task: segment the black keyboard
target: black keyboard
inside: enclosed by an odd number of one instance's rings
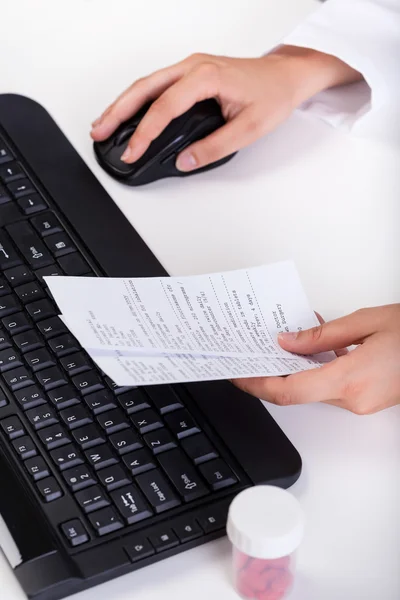
[[[0,96],[0,187],[0,458],[8,460],[1,471],[0,513],[12,532],[18,525],[18,510],[4,499],[3,489],[13,488],[9,496],[26,495],[26,508],[49,531],[48,548],[63,566],[46,558],[50,554],[20,533],[21,563],[13,567],[30,599],[54,600],[104,580],[104,571],[109,571],[107,579],[224,534],[228,504],[235,494],[248,485],[270,481],[286,487],[299,477],[301,463],[297,453],[258,401],[251,399],[224,383],[187,386],[120,387],[99,370],[59,318],[59,311],[42,277],[65,275],[78,276],[119,275],[122,261],[125,276],[143,275],[127,264],[148,262],[148,276],[163,271],[140,239],[77,156],[62,164],[71,148],[49,116],[37,105],[15,96]],[[64,208],[79,201],[71,194],[73,173],[75,188],[90,186],[98,204],[95,212],[89,198],[73,210],[93,217],[93,231],[99,218],[105,231],[126,229],[134,240],[135,255],[127,242],[124,254],[115,246],[114,265],[102,265],[99,240],[97,245],[80,233],[77,219]],[[17,124],[32,119],[31,110],[42,124],[42,149],[33,154],[35,133]],[[55,135],[58,141],[53,150],[61,165],[48,164],[52,150],[43,143],[47,129],[49,145]],[[59,170],[60,192],[51,192],[54,167]],[[50,573],[45,576],[32,575],[40,560]],[[45,155],[35,171],[37,153]],[[72,564],[78,571],[71,585]],[[19,122],[15,116],[15,104],[20,107]],[[107,243],[113,248],[113,234]],[[66,205],[59,205],[62,194]]]

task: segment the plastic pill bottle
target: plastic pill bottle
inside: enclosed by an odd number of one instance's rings
[[[247,600],[280,600],[286,597],[292,586],[295,570],[295,555],[303,537],[304,529],[304,515],[299,503],[289,492],[274,486],[261,485],[246,489],[238,494],[231,503],[228,514],[227,535],[233,546],[233,569],[234,585],[239,595]]]

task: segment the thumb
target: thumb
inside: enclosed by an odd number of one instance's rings
[[[374,309],[362,309],[347,316],[320,325],[304,331],[296,332],[283,333],[278,336],[278,340],[280,344],[285,350],[301,354],[311,354],[333,350],[338,350],[354,344],[359,344],[368,336],[375,332],[379,326],[380,318]]]
[[[253,125],[255,120],[250,111],[244,110],[233,119],[203,139],[192,144],[180,153],[177,160],[176,165],[178,169],[185,172],[201,168],[222,159],[253,143],[261,134],[261,127],[257,130]]]

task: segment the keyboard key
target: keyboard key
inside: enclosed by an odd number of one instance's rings
[[[32,328],[32,324],[28,316],[24,312],[19,312],[7,317],[2,318],[2,324],[4,328],[9,334],[13,336],[26,331]]]
[[[37,482],[37,486],[43,498],[46,502],[50,502],[56,500],[62,496],[62,491],[54,477],[48,477]]]
[[[14,290],[20,300],[23,304],[27,304],[30,302],[44,298],[45,298],[45,294],[43,289],[38,282],[30,282],[17,287]]]
[[[15,198],[19,198],[27,195],[36,192],[35,188],[32,182],[28,178],[24,178],[16,181],[11,182],[7,184],[7,188],[12,194]]]
[[[13,394],[15,398],[23,410],[28,410],[43,404],[46,402],[45,396],[37,385],[33,385],[28,387],[18,390]]]
[[[60,266],[66,275],[71,276],[80,276],[85,274],[89,272],[90,268],[88,264],[81,255],[76,252],[72,253],[62,257],[58,261]]]
[[[4,331],[0,329],[0,350],[7,349],[5,348],[10,348],[12,344],[10,338],[6,335]]]
[[[61,529],[64,535],[72,547],[75,547],[83,544],[89,541],[89,537],[83,525],[79,519],[73,519],[61,525]]]
[[[150,542],[154,547],[157,552],[161,552],[169,549],[179,545],[179,541],[175,533],[171,529],[161,526],[159,534],[150,536]]]
[[[13,157],[11,152],[2,139],[0,137],[0,164],[3,164],[12,160]]]
[[[114,409],[114,410],[102,413],[97,416],[97,420],[100,426],[105,430],[107,434],[115,433],[123,429],[131,427],[129,423],[126,419],[124,414],[119,409]]]
[[[95,479],[86,465],[79,465],[79,466],[72,468],[63,471],[63,476],[67,484],[74,492],[82,489],[88,487],[97,483]]]
[[[92,421],[84,407],[82,405],[78,404],[65,409],[60,412],[60,416],[67,428],[71,430],[91,423]]]
[[[73,376],[88,370],[90,370],[92,365],[90,361],[87,357],[83,352],[78,352],[67,356],[60,359],[60,362],[65,371],[71,376]]]
[[[9,183],[9,182],[24,178],[26,175],[25,171],[22,168],[20,164],[15,161],[11,161],[6,164],[1,166],[0,167],[0,179],[5,183]]]
[[[0,277],[0,297],[7,295],[11,293],[11,289],[10,287],[3,277]]]
[[[144,441],[153,453],[154,454],[158,454],[165,451],[175,448],[177,444],[175,440],[172,436],[170,432],[165,428],[160,428],[143,436]]]
[[[25,177],[26,175],[20,164],[15,161],[11,161],[4,165],[0,166],[0,178],[4,183],[8,183]]]
[[[68,444],[61,447],[54,449],[50,454],[52,459],[59,469],[62,470],[68,469],[79,465],[84,463],[83,457],[75,448],[72,444]]]
[[[20,265],[9,269],[4,272],[4,274],[7,280],[12,287],[16,287],[23,284],[28,283],[34,280],[34,276],[32,272],[24,265]]]
[[[143,559],[155,554],[154,548],[146,538],[134,538],[136,539],[124,548],[131,562],[135,562],[139,560]]]
[[[72,378],[72,381],[76,388],[80,391],[82,395],[86,395],[98,391],[104,387],[102,381],[95,371],[91,370],[78,375]]]
[[[203,535],[203,531],[195,520],[188,518],[184,518],[177,523],[173,525],[173,529],[179,539],[180,543],[186,543],[191,541]]]
[[[214,491],[233,485],[237,483],[237,479],[228,465],[221,459],[215,459],[199,466],[199,469],[202,475]]]
[[[27,305],[26,309],[28,313],[34,322],[54,316],[56,313],[55,307],[51,301],[47,299],[43,299],[31,303]]]
[[[32,476],[35,481],[42,479],[49,476],[49,471],[47,465],[41,456],[37,457],[31,458],[25,461],[25,467],[30,475]]]
[[[57,424],[50,426],[43,429],[38,432],[39,437],[48,450],[51,450],[70,443],[71,439],[60,424]]]
[[[26,413],[26,415],[33,427],[37,430],[41,429],[44,427],[56,424],[58,421],[58,419],[52,408],[48,404],[44,404],[29,410]]]
[[[44,277],[53,276],[61,276],[64,274],[63,272],[58,265],[54,264],[53,264],[46,267],[36,270],[35,273],[36,276],[42,285],[46,286],[47,285],[44,279]]]
[[[22,424],[20,420],[17,416],[10,416],[0,421],[1,426],[4,432],[8,437],[11,440],[24,435],[25,431]]]
[[[0,298],[0,318],[7,317],[5,316],[11,315],[21,310],[22,307],[17,299],[14,295],[8,295]]]
[[[7,403],[9,403],[7,398],[1,390],[0,392],[0,409],[3,408],[9,404]]]
[[[40,194],[36,193],[32,193],[18,199],[17,202],[22,211],[25,215],[29,215],[34,214],[47,208],[47,206],[43,198]]]
[[[162,414],[168,413],[183,407],[182,402],[171,386],[158,385],[156,386],[146,386],[145,390],[147,394],[149,394],[151,401],[158,411]]]
[[[57,217],[51,212],[47,212],[35,217],[30,220],[32,224],[41,237],[49,235],[60,232],[63,230],[61,225]]]
[[[125,465],[131,473],[134,476],[138,475],[149,470],[157,467],[157,464],[155,460],[148,450],[143,448],[136,451],[127,454],[122,456]]]
[[[100,470],[97,474],[101,483],[106,487],[107,491],[111,491],[119,487],[121,487],[130,483],[130,477],[128,476],[120,465],[114,465]]]
[[[183,449],[194,463],[197,465],[207,461],[218,457],[218,453],[205,435],[201,433],[185,438],[180,442]]]
[[[203,514],[196,519],[206,535],[207,534],[218,530],[225,529],[226,526],[227,514],[218,507],[208,507],[203,510]]]
[[[48,392],[48,398],[56,408],[60,410],[79,404],[80,400],[79,401],[78,395],[73,388],[69,385],[64,385]]]
[[[118,463],[118,459],[114,455],[109,447],[105,444],[94,447],[92,450],[85,451],[85,455],[87,460],[91,467],[97,470],[113,465]]]
[[[32,330],[27,331],[16,335],[13,340],[18,348],[22,353],[26,353],[37,349],[44,346],[44,343],[40,335],[36,331]]]
[[[8,226],[7,230],[13,241],[28,263],[33,269],[41,268],[53,263],[53,259],[44,244],[27,221],[22,221]]]
[[[17,439],[12,442],[14,448],[17,453],[22,460],[25,460],[33,457],[37,455],[37,451],[35,445],[30,437],[25,436]]]
[[[133,389],[132,386],[118,386],[112,379],[107,376],[106,375],[105,380],[106,384],[112,392],[116,395],[118,395]]]
[[[76,339],[69,333],[68,333],[52,339],[48,341],[50,349],[54,352],[57,357],[61,357],[79,350],[80,346]]]
[[[66,378],[58,367],[54,366],[40,371],[35,374],[39,382],[44,388],[47,391],[57,387],[64,386],[67,382]]]
[[[128,415],[138,411],[150,408],[149,398],[139,389],[137,388],[129,391],[118,396],[118,401],[123,409],[127,412]]]
[[[135,413],[130,417],[133,423],[139,432],[139,433],[143,434],[164,426],[162,421],[155,411],[151,409],[146,410]]]
[[[2,186],[0,184],[0,205],[6,204],[7,203],[11,203],[11,196],[9,192]]]
[[[200,430],[190,414],[186,409],[176,410],[174,413],[165,416],[165,421],[174,434],[180,439],[200,432]]]
[[[75,497],[78,503],[82,509],[85,513],[89,513],[100,509],[105,507],[109,505],[110,503],[102,489],[97,485],[96,486],[92,486],[85,489],[76,493]]]
[[[135,485],[129,485],[110,494],[114,504],[123,517],[127,524],[132,524],[145,519],[153,515],[153,512],[148,505],[143,496]]]
[[[179,493],[183,498],[186,503],[208,494],[208,490],[194,466],[190,462],[182,450],[176,449],[160,455],[158,460],[161,466]]]
[[[89,519],[93,527],[96,531],[98,536],[102,536],[110,533],[123,527],[124,525],[121,516],[120,518],[114,509],[110,507],[106,507],[89,515]]]
[[[0,228],[20,220],[24,217],[23,216],[19,208],[16,203],[10,201],[5,204],[1,204],[1,190],[0,193]],[[7,197],[11,195],[7,192]]]
[[[67,332],[67,329],[63,322],[56,316],[36,323],[39,330],[45,338],[47,340],[51,338]]]
[[[103,443],[106,442],[106,438],[99,430],[95,425],[91,424],[75,430],[72,433],[75,440],[84,450]]]
[[[35,372],[42,370],[42,369],[50,367],[56,364],[54,357],[44,348],[40,348],[25,354],[24,358],[28,366]]]
[[[109,439],[115,451],[120,455],[122,455],[137,449],[141,448],[143,445],[138,435],[130,429],[126,429],[121,431],[110,436]]]
[[[169,510],[181,504],[180,500],[175,494],[165,477],[158,468],[152,470],[137,476],[136,480],[141,490],[154,509],[156,513],[160,513],[164,511]]]
[[[19,356],[12,347],[4,350],[0,351],[0,373],[3,373],[14,368],[22,366],[22,362]]]
[[[9,388],[13,391],[15,391],[28,386],[34,385],[35,383],[31,374],[25,367],[19,367],[3,374],[4,379]]]
[[[85,395],[84,399],[87,405],[92,412],[96,415],[114,408],[116,408],[116,403],[115,399],[110,392],[105,389],[89,394]]]
[[[0,230],[0,270],[3,271],[22,264],[22,261],[19,256],[9,236],[5,231]]]
[[[59,257],[77,251],[75,246],[69,237],[65,232],[55,233],[44,238],[47,246],[52,253],[55,257]]]

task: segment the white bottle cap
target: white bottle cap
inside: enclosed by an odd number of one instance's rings
[[[299,503],[289,492],[274,486],[261,485],[249,488],[239,493],[232,502],[229,509],[227,527],[227,535],[234,546],[240,551],[252,557],[262,559],[276,559],[290,554],[295,551],[300,544],[304,533],[304,515]]]

